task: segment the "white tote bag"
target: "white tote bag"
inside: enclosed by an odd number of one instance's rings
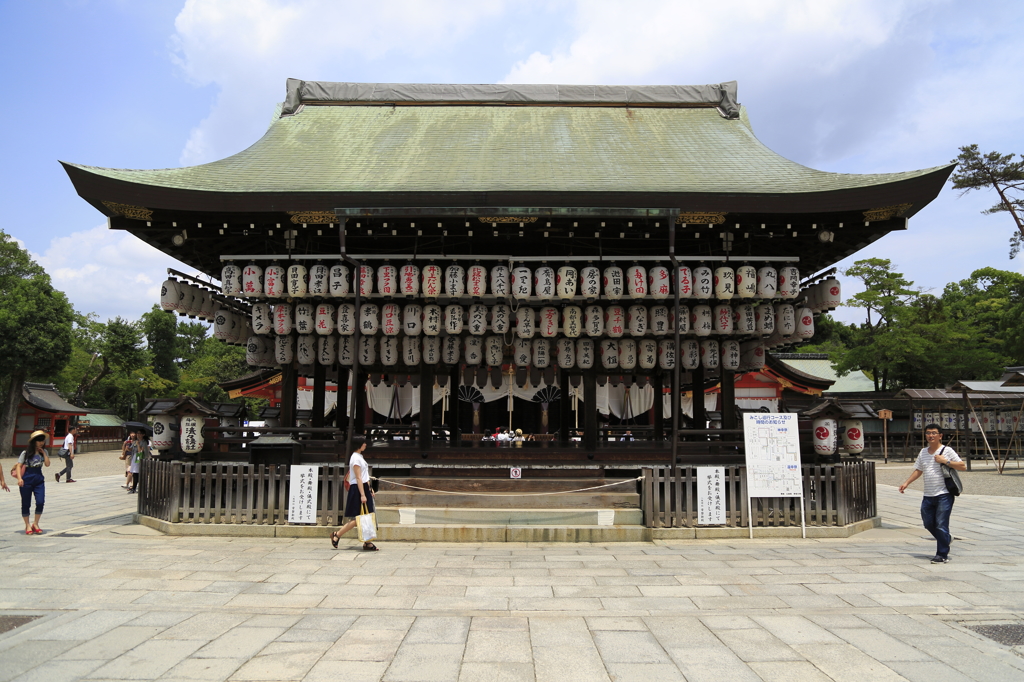
[[[363,504],[361,510],[362,513],[356,517],[359,536],[360,541],[367,543],[377,538],[377,529],[375,513],[368,513],[365,503]]]

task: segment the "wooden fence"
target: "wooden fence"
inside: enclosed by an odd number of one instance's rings
[[[877,515],[874,462],[857,460],[825,465],[802,465],[805,521],[808,526],[842,526],[873,517]],[[678,467],[675,477],[670,467],[644,468],[642,502],[645,527],[697,527],[697,479],[695,466]],[[749,516],[753,512],[753,526],[800,526],[799,498],[754,498],[752,511],[748,506],[745,466],[740,465],[724,466],[725,473],[724,494],[726,527],[747,527]]]
[[[280,465],[258,465],[224,462],[219,463],[167,462],[150,459],[142,462],[138,509],[140,514],[176,523],[209,523],[275,525],[287,523],[290,466]],[[317,525],[328,526],[341,525],[344,502],[344,466],[321,466],[318,496]]]

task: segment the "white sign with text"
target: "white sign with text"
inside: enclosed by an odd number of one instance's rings
[[[697,480],[698,525],[722,525],[726,523],[724,491],[725,473],[724,467],[714,467],[696,466]]]
[[[294,524],[316,524],[316,519],[318,496],[319,466],[291,465],[290,470],[289,505],[288,522]]]

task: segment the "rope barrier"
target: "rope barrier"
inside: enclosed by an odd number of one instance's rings
[[[531,496],[539,496],[558,495],[577,492],[582,492],[624,484],[643,480],[645,476],[638,476],[638,477],[601,485],[572,490],[547,492],[527,493],[477,493],[457,491],[451,491],[439,490],[410,485],[376,477],[370,477],[380,482],[385,482],[389,484],[422,491],[453,495],[474,496],[512,497]]]

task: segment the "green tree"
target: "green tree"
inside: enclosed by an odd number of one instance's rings
[[[981,342],[992,352],[1000,356],[1000,366],[1024,364],[1024,327],[1020,324],[1024,317],[1024,274],[990,268],[983,268],[973,272],[968,279],[947,284],[942,295],[942,299],[951,317],[976,329]]]
[[[176,383],[179,379],[179,371],[177,363],[179,343],[177,331],[178,323],[175,315],[166,313],[158,306],[154,305],[152,310],[142,315],[142,323],[153,369],[156,375],[171,383]]]
[[[1024,189],[1024,158],[1014,161],[1015,154],[1004,155],[997,152],[981,154],[977,144],[960,147],[960,155],[952,161],[958,165],[951,177],[954,189],[963,190],[962,194],[972,190],[995,189],[1000,201],[982,213],[987,214],[1009,212],[1018,230],[1010,238],[1010,257],[1014,258],[1024,244],[1024,201],[1021,197],[1021,193]]]
[[[3,360],[0,372],[0,451],[4,455],[10,455],[14,426],[24,383],[27,379],[53,375],[61,370],[71,356],[73,310],[63,293],[53,288],[49,277],[9,235],[0,230],[0,310],[0,356]]]

